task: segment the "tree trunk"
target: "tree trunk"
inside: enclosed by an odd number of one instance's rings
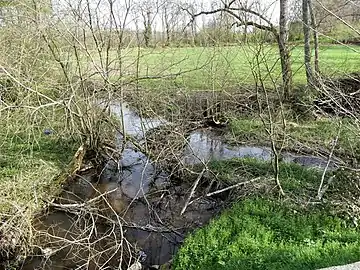
[[[166,43],[165,41],[166,46],[169,46],[171,41],[171,31],[170,26],[168,9],[165,6],[164,11],[165,28],[166,36]]]
[[[282,72],[283,84],[283,88],[284,98],[287,99],[289,98],[292,90],[292,72],[291,65],[290,52],[288,46],[288,32],[289,34],[288,25],[288,15],[289,13],[288,0],[280,0],[280,18],[279,23],[280,29],[278,37],[278,44],[280,56]]]
[[[247,36],[248,28],[246,24],[244,27],[243,41],[246,45],[247,41]]]
[[[313,33],[314,45],[314,51],[315,55],[314,56],[314,64],[315,74],[312,74],[316,76],[314,78],[316,82],[319,75],[320,75],[319,60],[319,44],[317,28],[316,19],[313,10],[312,0],[307,0],[309,8],[309,10],[311,21],[311,25]]]
[[[311,64],[311,47],[310,43],[311,35],[310,25],[309,12],[309,7],[308,0],[303,0],[302,3],[302,13],[303,23],[304,43],[304,60],[306,72],[307,83],[308,87],[313,85],[313,74]]]
[[[150,46],[151,37],[152,33],[151,20],[151,13],[150,11],[146,11],[146,16],[142,16],[144,17],[144,38],[145,46],[148,47]]]

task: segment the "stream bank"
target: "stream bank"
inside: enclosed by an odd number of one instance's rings
[[[34,225],[39,233],[39,256],[34,256],[25,263],[23,269],[33,269],[36,265],[45,269],[58,269],[75,268],[85,264],[90,269],[99,269],[107,267],[111,269],[125,269],[138,260],[147,268],[166,264],[171,260],[188,233],[206,224],[229,203],[225,196],[203,196],[219,189],[219,186],[212,185],[213,178],[211,172],[206,169],[202,174],[196,174],[181,181],[172,181],[172,174],[164,170],[154,158],[154,153],[149,157],[138,148],[146,145],[148,132],[154,129],[169,126],[169,122],[162,119],[142,118],[126,104],[113,103],[110,107],[110,111],[122,119],[122,129],[126,134],[119,132],[117,139],[117,148],[123,150],[120,160],[107,160],[102,168],[84,169],[92,165],[88,164],[72,183],[67,186],[57,200],[51,204],[46,215],[38,218]],[[177,152],[172,154],[185,170],[190,170],[195,166],[207,164],[214,160],[230,160],[234,158],[251,158],[260,161],[271,161],[272,153],[269,148],[258,146],[232,146],[224,143],[217,133],[216,129],[202,128],[180,138],[182,142]],[[303,156],[289,152],[283,154],[284,163],[295,163],[308,168],[335,170],[338,166],[336,159],[328,161],[315,156]],[[201,180],[189,200],[193,181]],[[131,140],[125,138],[130,135]]]

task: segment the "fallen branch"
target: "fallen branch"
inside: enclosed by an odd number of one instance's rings
[[[341,127],[340,127],[338,131],[337,137],[333,143],[332,149],[329,155],[326,166],[323,172],[320,185],[319,186],[317,196],[318,199],[321,200],[327,188],[324,191],[323,189],[324,181],[326,174],[327,171],[331,161],[332,161],[332,157],[336,146],[337,146],[338,140],[340,135]],[[331,177],[331,183],[333,179]]]
[[[206,170],[206,168],[204,168],[199,175],[194,183],[194,184],[191,190],[189,197],[188,197],[184,206],[181,211],[180,216],[183,215],[186,210],[186,209],[188,206],[192,197],[194,194],[199,182]]]
[[[129,223],[131,224],[126,224],[122,226],[126,228],[131,228],[144,231],[159,233],[173,233],[181,237],[184,237],[184,235],[178,232],[174,229],[169,228],[165,227],[156,227],[150,224],[146,224],[145,226],[138,225],[134,223]],[[182,229],[184,228],[179,228]]]
[[[251,183],[260,179],[260,177],[258,177],[248,181],[242,182],[236,184],[222,189],[206,194],[206,197],[209,197],[226,191],[229,190],[236,188],[240,186],[245,185]]]
[[[59,209],[83,209],[85,208],[92,203],[100,199],[105,197],[105,196],[114,192],[119,188],[116,188],[109,191],[102,193],[98,196],[91,199],[83,203],[62,204],[57,203],[46,200],[43,200],[50,206],[55,207]]]
[[[325,193],[335,178],[335,175],[331,176],[328,180],[327,184],[323,186],[321,190],[319,191],[318,192],[318,200],[322,200],[322,198]]]

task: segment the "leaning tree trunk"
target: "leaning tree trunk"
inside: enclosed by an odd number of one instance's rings
[[[280,0],[280,16],[279,25],[280,29],[278,37],[278,44],[280,56],[282,72],[283,86],[284,90],[284,99],[288,99],[291,93],[292,89],[292,72],[291,65],[290,52],[288,46],[288,32],[289,34],[288,25],[288,16],[289,12],[288,5],[288,0]]]
[[[311,35],[310,23],[309,14],[309,5],[308,0],[303,0],[302,3],[302,13],[303,23],[304,43],[304,60],[306,72],[307,83],[308,87],[313,85],[313,75],[311,63],[311,47],[310,43]]]

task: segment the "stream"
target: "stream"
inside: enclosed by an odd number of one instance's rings
[[[212,160],[226,160],[236,158],[254,158],[263,161],[270,161],[273,157],[271,149],[267,147],[257,146],[232,146],[224,142],[214,130],[208,129],[198,129],[189,134],[182,156],[182,160],[185,165],[193,165],[207,163]],[[144,196],[149,190],[149,185],[154,182],[161,185],[167,178],[166,173],[161,171],[157,173],[155,164],[150,161],[146,155],[140,152],[129,142],[123,153],[119,164],[122,169],[119,178],[121,181],[121,188],[126,195],[132,198]],[[140,143],[145,141],[145,134],[152,129],[169,124],[166,120],[160,119],[142,118],[126,104],[115,103],[110,105],[111,112],[123,120],[124,129],[127,134],[137,139]],[[295,163],[310,168],[316,168],[320,170],[324,170],[328,163],[327,159],[310,155],[301,155],[289,152],[281,152],[281,160],[286,163]],[[328,165],[327,170],[333,170],[337,168],[336,162],[332,159]],[[122,145],[122,137],[119,133],[118,145]]]
[[[58,203],[67,204],[82,203],[90,200],[96,192],[106,193],[112,207],[124,220],[123,232],[127,240],[135,246],[139,255],[138,260],[145,266],[153,269],[170,261],[189,232],[204,225],[221,210],[222,201],[215,198],[198,198],[189,205],[183,215],[179,215],[186,202],[191,187],[191,183],[170,184],[170,176],[129,141],[124,145],[123,135],[118,133],[117,142],[119,149],[124,148],[121,158],[118,162],[109,160],[99,176],[95,171],[91,170],[80,177],[70,185],[65,188]],[[74,234],[85,231],[87,221],[78,222],[79,212],[74,213],[55,208],[45,216],[38,219],[38,230],[47,232],[42,249],[42,254],[47,248],[54,252],[50,256],[33,257],[24,265],[23,269],[34,269],[41,265],[42,269],[83,269],[74,267],[82,263],[87,265],[89,269],[99,269],[98,264],[106,265],[119,263],[116,258],[103,256],[88,262],[89,250],[84,250],[83,246],[79,245],[78,256],[72,256],[77,249],[66,245],[57,239],[63,237],[66,243],[73,241]],[[225,143],[215,130],[209,129],[198,129],[190,133],[186,140],[181,159],[185,167],[209,162],[211,160],[225,160],[235,158],[253,158],[264,161],[270,161],[273,157],[271,149],[266,147],[258,146],[233,146]],[[168,125],[167,121],[159,119],[142,118],[125,103],[112,103],[109,108],[111,113],[122,119],[124,132],[133,138],[142,146],[145,142],[147,132],[155,128]],[[289,152],[282,152],[282,162],[292,162],[311,168],[316,168],[322,170],[328,165],[327,169],[332,170],[337,168],[336,162],[332,161],[328,164],[327,159],[309,155],[301,155]],[[97,233],[98,237],[105,235],[100,239],[104,242],[95,241],[97,246],[102,243],[99,254],[104,247],[109,245],[107,240],[109,225],[100,224]],[[49,237],[49,227],[52,232]],[[55,248],[51,243],[57,243]],[[121,269],[119,268],[105,268],[109,269]],[[96,263],[90,264],[96,259]],[[111,253],[116,254],[117,250]]]

